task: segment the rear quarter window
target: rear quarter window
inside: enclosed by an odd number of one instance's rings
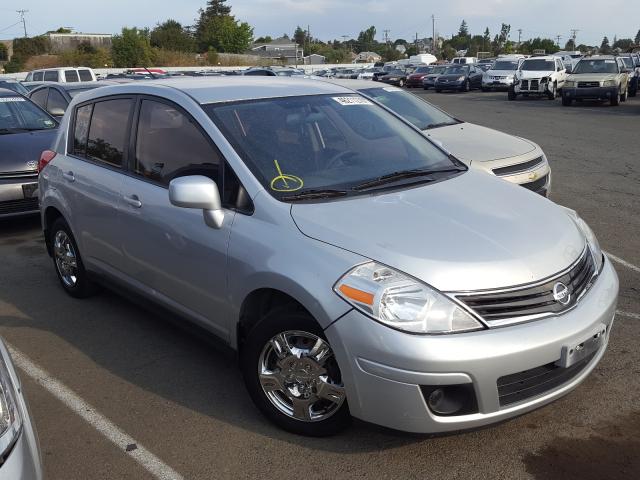
[[[78,70],[80,81],[93,81],[93,77],[92,76],[91,71],[90,71],[86,69],[80,69],[82,70]]]
[[[44,81],[47,81],[56,82],[59,80],[58,77],[58,71],[48,71],[44,72]]]
[[[64,73],[65,77],[65,81],[70,83],[75,82],[79,82],[78,72],[75,70],[65,70]]]
[[[44,72],[35,72],[33,75],[33,81],[43,81],[44,76]]]

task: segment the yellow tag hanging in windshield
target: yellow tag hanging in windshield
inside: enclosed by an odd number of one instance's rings
[[[304,184],[301,178],[293,175],[283,174],[279,164],[277,160],[274,161],[275,166],[279,175],[275,177],[271,180],[270,187],[272,190],[280,192],[291,192],[296,191],[302,188]]]

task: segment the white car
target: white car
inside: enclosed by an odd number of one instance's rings
[[[85,67],[63,67],[61,68],[51,68],[34,70],[28,73],[25,79],[26,82],[34,81],[57,82],[64,83],[97,81],[97,77],[91,68]]]
[[[363,80],[372,80],[374,76],[374,73],[382,71],[382,68],[378,67],[373,67],[369,68],[366,68],[361,71],[358,76],[358,79]]]
[[[397,113],[424,132],[424,134],[458,159],[471,167],[499,177],[509,182],[520,185],[543,196],[548,196],[551,188],[551,170],[545,154],[537,144],[528,140],[481,126],[459,120],[416,96],[396,87],[355,80],[329,80],[330,82],[352,89]]]
[[[494,89],[507,89],[512,86],[514,82],[514,78],[520,62],[520,60],[516,58],[498,58],[492,65],[490,69],[484,72],[482,80],[482,91],[490,91]]]
[[[514,84],[508,91],[508,100],[515,100],[518,95],[545,95],[552,100],[558,97],[559,92],[563,87],[567,78],[567,73],[566,68],[561,58],[556,56],[539,56],[525,59],[521,64],[515,75]]]

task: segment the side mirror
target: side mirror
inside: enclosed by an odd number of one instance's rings
[[[49,109],[48,108],[48,113],[53,116],[56,117],[61,117],[63,116],[65,112],[64,109],[63,109],[59,107],[53,107]]]
[[[203,216],[205,224],[211,228],[218,229],[222,228],[224,217],[224,213],[218,188],[215,182],[207,177],[199,175],[194,175],[175,178],[169,183],[169,199],[172,205],[183,208],[200,209],[203,211]]]

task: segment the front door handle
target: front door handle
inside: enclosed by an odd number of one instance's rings
[[[62,174],[64,179],[70,182],[74,182],[75,181],[75,177],[72,171],[68,171],[70,172],[65,172]]]
[[[137,195],[133,195],[129,196],[124,196],[124,199],[126,203],[135,208],[141,208],[142,204]]]

